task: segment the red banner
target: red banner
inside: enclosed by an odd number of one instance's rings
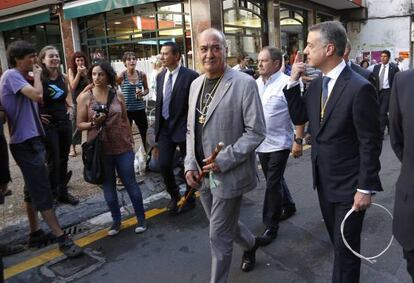
[[[0,2],[0,10],[9,8],[17,6],[28,3],[33,2],[35,2],[35,0],[3,0],[1,1]]]

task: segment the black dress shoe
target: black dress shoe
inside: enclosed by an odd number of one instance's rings
[[[285,220],[289,218],[295,214],[296,210],[295,204],[289,204],[291,205],[283,206],[282,211],[280,217],[280,221],[281,221]]]
[[[242,258],[241,266],[241,270],[245,272],[248,272],[254,269],[256,261],[255,255],[256,251],[261,244],[261,240],[260,237],[256,237],[255,242],[255,244],[253,248],[247,251],[244,251]]]
[[[262,234],[260,238],[260,244],[261,246],[265,246],[271,243],[277,236],[278,232],[278,228],[272,227],[267,227],[263,233]]]
[[[190,197],[184,205],[184,206],[178,209],[177,212],[178,213],[182,213],[190,210],[195,208],[196,206],[196,202],[194,197]]]
[[[178,206],[177,204],[179,200],[179,198],[172,197],[170,201],[167,206],[167,210],[171,213],[177,213],[178,211]]]

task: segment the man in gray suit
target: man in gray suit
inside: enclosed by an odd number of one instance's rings
[[[396,186],[396,192],[394,208],[393,234],[402,247],[404,256],[407,261],[407,270],[411,276],[414,283],[414,225],[413,221],[414,215],[414,179],[413,175],[414,169],[414,150],[411,144],[414,138],[414,129],[412,125],[414,118],[413,108],[414,102],[413,89],[414,85],[413,81],[414,75],[414,70],[407,70],[409,71],[400,72],[395,75],[390,102],[390,138],[392,147],[398,159],[402,162],[401,171]]]
[[[207,29],[200,34],[198,40],[198,56],[205,73],[193,82],[190,89],[188,121],[187,128],[187,155],[185,161],[185,175],[188,185],[199,189],[201,201],[210,223],[210,238],[212,258],[211,282],[226,282],[228,278],[233,249],[233,240],[245,250],[242,260],[241,269],[246,272],[253,270],[255,263],[255,251],[260,244],[260,238],[255,238],[248,228],[239,221],[240,208],[243,194],[255,188],[257,184],[255,150],[265,138],[266,131],[263,112],[256,82],[249,75],[230,69],[226,63],[226,55],[227,49],[224,34],[216,29]],[[225,145],[215,158],[211,157],[218,142],[223,142]],[[208,173],[199,182],[198,178],[201,170]]]

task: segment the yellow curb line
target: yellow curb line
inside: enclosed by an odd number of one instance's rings
[[[48,251],[37,256],[7,268],[4,271],[4,279],[6,280],[16,275],[31,269],[42,265],[58,257],[63,255],[61,251],[57,247]],[[108,237],[107,232],[107,228],[105,228],[93,233],[86,236],[75,241],[75,243],[82,247],[86,246],[103,238]],[[149,219],[167,211],[166,207],[165,208],[152,209],[146,212],[146,218]],[[137,221],[135,217],[130,217],[132,218],[127,219],[122,222],[122,229],[128,228],[137,224]],[[306,150],[311,147],[308,145],[304,145],[302,150]],[[196,197],[200,196],[198,192],[196,192]]]

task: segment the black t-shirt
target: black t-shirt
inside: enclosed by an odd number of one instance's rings
[[[200,107],[200,99],[203,99],[203,106],[208,98],[206,94],[211,92],[214,88],[216,84],[220,79],[221,78],[217,78],[215,79],[206,79],[204,90],[200,91],[197,102],[196,106],[195,125],[195,153],[196,159],[198,163],[202,168],[203,164],[202,160],[205,158],[203,149],[202,138],[202,134],[203,124],[199,123],[199,119],[201,115],[201,113],[197,110],[201,110]],[[216,91],[212,94],[213,97]]]
[[[59,75],[56,80],[51,80],[42,83],[43,87],[43,103],[40,108],[41,114],[48,114],[52,116],[51,121],[55,121],[64,120],[68,119],[66,103],[66,99],[68,92],[68,90],[62,75]]]

